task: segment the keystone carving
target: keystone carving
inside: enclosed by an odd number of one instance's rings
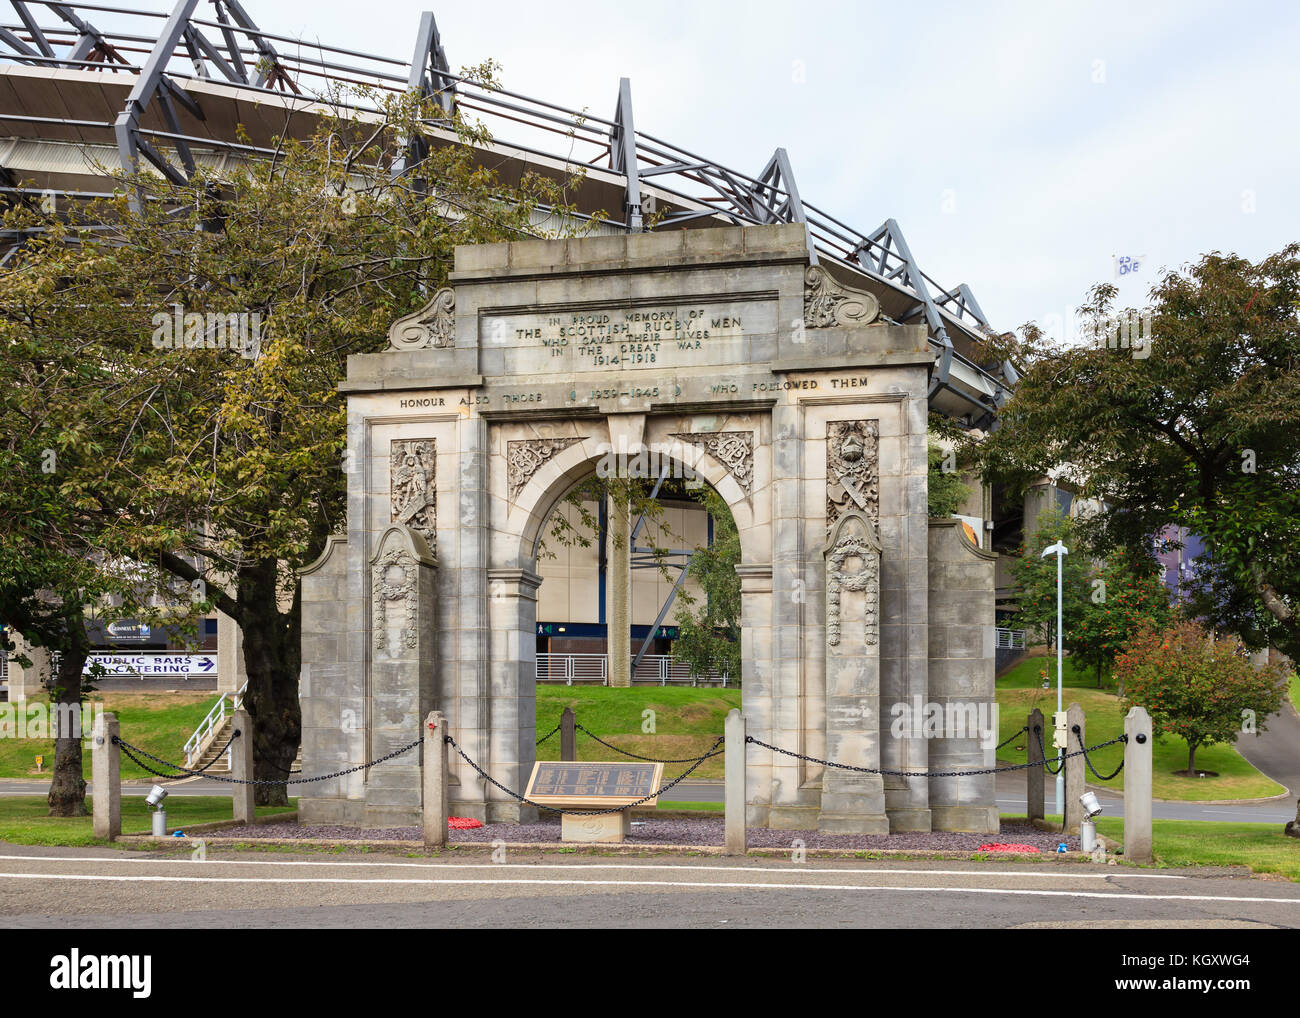
[[[451,348],[455,346],[455,294],[452,288],[442,288],[437,291],[426,305],[419,310],[395,321],[390,328],[388,336],[391,349],[396,350],[410,350],[428,348]]]
[[[806,327],[813,328],[866,325],[875,320],[879,313],[879,303],[877,298],[869,292],[848,287],[840,283],[818,266],[809,266],[805,272],[804,319]]]

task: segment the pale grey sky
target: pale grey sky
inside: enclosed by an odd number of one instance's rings
[[[891,216],[898,220],[924,271],[946,286],[968,282],[996,328],[1066,318],[1093,282],[1113,278],[1112,255],[1147,256],[1139,275],[1122,281],[1122,301],[1140,305],[1160,265],[1174,266],[1215,248],[1258,258],[1300,238],[1300,137],[1296,117],[1300,88],[1300,5],[1292,3],[1130,3],[1111,2],[967,4],[664,1],[651,5],[616,5],[564,0],[478,4],[409,0],[243,0],[262,29],[409,59],[421,10],[434,11],[453,70],[491,57],[502,63],[505,87],[603,116],[612,114],[620,75],[632,81],[636,126],[731,167],[756,173],[779,145],[788,149],[803,198],[867,232]]]

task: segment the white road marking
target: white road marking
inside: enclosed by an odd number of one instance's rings
[[[844,874],[879,874],[1023,877],[1046,877],[1063,876],[1103,880],[1120,875],[1142,879],[1188,880],[1182,875],[1131,872],[1108,872],[1104,873],[1055,871],[1003,871],[991,873],[976,869],[955,870],[871,868],[815,868],[795,870],[773,866],[715,866],[696,864],[649,864],[520,863],[507,865],[527,869],[598,870],[649,870],[778,873],[810,872]],[[500,870],[503,864],[489,863],[439,863],[320,860],[244,860],[207,858],[203,865],[220,864],[254,866],[312,866],[449,869],[473,869]],[[0,860],[79,862],[119,862],[137,864],[172,864],[187,867],[194,865],[191,860],[120,857],[84,857],[0,855]]]
[[[0,878],[20,879],[144,883],[403,885],[543,886],[608,887],[662,887],[714,889],[874,891],[888,892],[1015,895],[1145,901],[1185,901],[1239,903],[1274,903],[1300,907],[1300,898],[1281,898],[1179,894],[1110,893],[1070,890],[962,887],[894,886],[886,885],[757,883],[747,882],[599,880],[504,878],[487,880],[423,878],[363,878],[309,877],[261,878],[182,876],[63,874],[0,873]]]

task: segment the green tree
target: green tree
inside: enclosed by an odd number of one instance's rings
[[[1010,560],[1010,569],[1018,591],[1016,620],[1018,625],[1039,636],[1042,642],[1054,644],[1057,618],[1057,564],[1055,554],[1043,557],[1043,550],[1061,540],[1069,551],[1062,563],[1062,616],[1066,636],[1074,631],[1087,610],[1089,561],[1077,546],[1073,521],[1052,506],[1039,514],[1035,533],[1022,547],[1018,556]]]
[[[1162,631],[1147,628],[1138,634],[1115,662],[1115,676],[1122,682],[1127,706],[1140,705],[1150,713],[1157,734],[1175,734],[1186,740],[1189,750],[1187,775],[1195,774],[1195,755],[1200,746],[1235,742],[1245,722],[1252,719],[1260,731],[1266,730],[1265,719],[1280,709],[1290,670],[1278,664],[1257,668],[1247,657],[1243,646],[1235,636],[1218,637],[1194,621],[1181,621]]]
[[[939,444],[931,440],[928,446],[928,515],[933,518],[947,518],[953,516],[971,495],[971,489],[963,483],[957,468],[958,459],[956,451],[948,452]]]
[[[209,173],[180,188],[147,172],[123,177],[118,194],[87,205],[74,223],[52,224],[36,210],[15,207],[6,216],[14,227],[60,229],[69,243],[34,245],[0,279],[0,316],[44,352],[77,337],[94,337],[108,376],[66,378],[62,391],[70,405],[102,409],[62,436],[65,445],[99,469],[60,476],[59,493],[108,560],[123,556],[179,579],[201,595],[195,611],[215,606],[240,626],[249,685],[245,702],[255,722],[254,771],[259,779],[281,779],[288,773],[299,742],[300,607],[295,569],[313,560],[345,517],[345,403],[336,386],[346,375],[347,356],[381,349],[391,321],[421,306],[447,278],[455,246],[537,235],[533,221],[541,205],[555,208],[555,231],[571,229],[562,191],[577,181],[529,175],[509,186],[478,162],[473,145],[487,139],[481,128],[430,103],[404,96],[384,101],[379,117],[361,122],[323,112],[309,138],[281,138],[274,157],[234,165],[219,178]],[[409,176],[388,173],[402,140],[433,122],[453,139],[433,146]],[[165,334],[176,313],[203,315],[205,322],[179,336]],[[285,802],[284,786],[259,786],[259,803]],[[241,323],[237,344],[215,333],[226,322]]]
[[[1135,560],[1124,550],[1116,550],[1108,560],[1088,577],[1089,594],[1077,618],[1067,632],[1065,642],[1072,658],[1096,669],[1097,683],[1101,687],[1103,673],[1109,670],[1116,658],[1143,628],[1161,629],[1168,623],[1171,613],[1170,597],[1155,563],[1148,558]]]
[[[1151,292],[1146,328],[1134,313],[1140,336],[1124,338],[1115,326],[1113,285],[1095,286],[1082,310],[1087,321],[1100,327],[1096,342],[1071,346],[1049,343],[1031,325],[1011,354],[1023,374],[1001,416],[1002,426],[979,449],[985,475],[1017,489],[1051,467],[1063,466],[1083,497],[1094,498],[1109,508],[1090,519],[1082,534],[1098,556],[1122,547],[1138,553],[1170,525],[1181,525],[1205,540],[1219,589],[1202,604],[1212,621],[1253,642],[1267,636],[1292,659],[1300,655],[1300,439],[1300,244],[1293,244],[1258,262],[1216,252],[1162,276]],[[1260,612],[1272,618],[1269,628],[1257,625]]]
[[[712,670],[740,682],[741,670],[740,640],[741,620],[741,584],[735,568],[740,561],[740,541],[737,527],[725,500],[710,487],[706,486],[700,491],[700,499],[713,521],[713,541],[708,547],[696,547],[688,574],[700,584],[703,597],[691,595],[684,587],[679,594],[680,603],[676,616],[679,633],[674,645],[674,656],[688,664],[692,675],[703,675]]]
[[[56,263],[67,250],[61,224],[53,223],[49,232],[29,237],[25,254],[4,277],[0,295],[0,457],[0,618],[30,646],[52,653],[58,662],[47,688],[57,724],[49,800],[51,816],[76,816],[85,814],[81,727],[73,719],[94,687],[82,678],[90,646],[83,615],[110,597],[140,614],[158,578],[107,560],[97,544],[103,533],[102,521],[85,516],[77,493],[97,485],[113,446],[101,444],[101,421],[118,418],[140,398],[140,387],[127,360],[95,331],[49,335],[39,325],[65,298],[66,278],[29,269],[47,257]],[[4,651],[26,668],[34,661],[4,634]],[[26,208],[12,209],[6,218],[24,217]]]

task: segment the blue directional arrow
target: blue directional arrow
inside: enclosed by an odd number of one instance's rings
[[[214,663],[211,658],[204,657],[200,663],[201,670],[205,672],[210,670],[214,667]]]

